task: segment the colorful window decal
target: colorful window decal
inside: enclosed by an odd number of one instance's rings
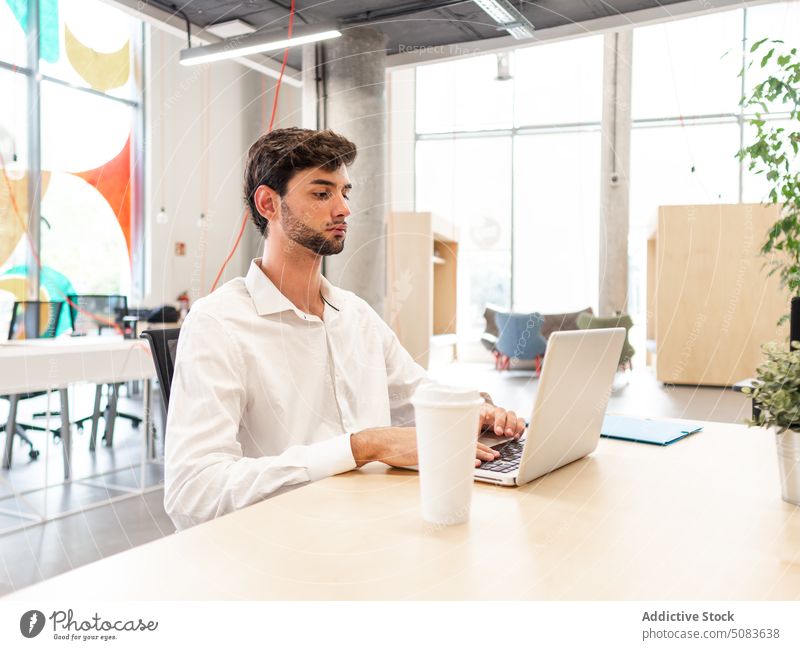
[[[56,62],[59,57],[59,33],[58,0],[39,0],[40,22],[40,58],[52,63]],[[5,0],[9,6],[23,30],[27,32],[28,8],[28,0]]]
[[[39,301],[65,301],[67,295],[76,293],[75,288],[66,276],[44,265],[40,271],[40,282]],[[4,272],[0,277],[0,290],[10,293],[16,301],[27,300],[26,288],[28,268],[23,265],[17,265]],[[62,308],[55,334],[57,336],[68,331],[71,327],[69,309]]]
[[[130,78],[130,41],[126,42],[117,52],[105,53],[99,52],[85,45],[77,39],[70,29],[65,25],[64,37],[65,51],[68,59],[75,71],[94,89],[103,92],[124,86]]]
[[[5,176],[0,179],[0,266],[6,263],[24,235],[27,224],[29,211],[28,198],[28,174],[26,173],[19,178],[12,178]],[[42,182],[41,195],[46,192],[50,177],[49,172],[42,172]]]
[[[140,217],[133,213],[136,172],[136,127],[141,99],[141,50],[142,22],[99,0],[0,0],[0,31],[9,38],[0,39],[0,60],[23,69],[27,60],[26,34],[30,9],[38,4],[40,33],[39,96],[41,109],[39,158],[42,168],[40,239],[37,254],[41,264],[41,300],[60,300],[65,286],[78,293],[129,293],[133,285],[132,271],[139,252],[133,249]],[[0,175],[0,322],[10,297],[24,297],[29,243],[25,234],[30,210],[28,198],[27,105],[28,77],[13,69],[0,71],[0,95],[6,100],[0,108],[0,150],[5,168]],[[59,323],[59,333],[67,324]]]
[[[131,139],[130,135],[123,148],[118,155],[108,162],[94,169],[74,174],[97,189],[107,201],[114,212],[124,235],[130,257],[132,252],[131,243]]]

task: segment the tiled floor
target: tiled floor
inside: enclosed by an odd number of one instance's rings
[[[15,532],[0,536],[0,595],[23,587],[82,565],[172,533],[174,529],[163,508],[163,489],[158,490]],[[49,444],[46,458],[44,433],[33,433],[34,442],[43,452],[37,461],[29,462],[24,446],[15,447],[15,463],[11,471],[0,471],[0,507],[13,508],[19,499],[8,498],[12,491],[29,491],[44,484],[45,473],[54,486],[46,491],[48,511],[77,508],[94,499],[121,495],[112,485],[139,486],[139,471],[128,467],[140,461],[142,435],[126,420],[118,420],[113,450],[99,445],[94,455],[88,451],[89,430],[74,434],[73,458],[75,481],[66,487],[60,484],[62,467],[59,444]],[[747,397],[733,391],[709,388],[665,387],[658,383],[649,369],[641,368],[631,373],[629,385],[612,395],[608,412],[641,415],[741,422],[749,415],[750,406]],[[473,386],[490,393],[498,404],[529,416],[538,383],[531,372],[519,371],[496,373],[491,364],[458,363],[431,371],[433,378],[446,382]],[[92,386],[73,391],[72,415],[89,414],[92,404]],[[139,397],[121,400],[120,410],[141,414],[142,403]],[[162,466],[148,465],[147,485],[158,484],[162,479]],[[40,490],[25,495],[38,509],[44,504],[44,491]],[[0,529],[21,522],[19,518],[0,515]],[[89,475],[113,470],[118,470],[88,484],[81,479]],[[24,405],[22,418],[44,406],[40,403]],[[0,402],[0,420],[5,418],[7,404]],[[155,400],[154,413],[160,413],[160,404]],[[160,432],[160,416],[156,424]]]
[[[117,422],[113,448],[104,447],[99,440],[95,453],[88,452],[90,424],[82,432],[73,427],[73,481],[64,486],[61,442],[42,432],[29,432],[40,455],[36,461],[29,460],[27,446],[16,443],[11,471],[0,470],[0,509],[4,510],[53,514],[78,509],[79,513],[42,524],[30,525],[23,530],[2,534],[6,530],[29,521],[9,514],[0,514],[0,595],[173,532],[174,528],[163,510],[163,489],[158,487],[163,481],[163,465],[159,463],[146,464],[145,486],[157,486],[154,491],[95,508],[86,509],[87,505],[100,500],[125,496],[124,488],[138,488],[141,482],[140,467],[143,429],[133,427],[129,420],[119,418]],[[70,415],[73,420],[91,412],[93,401],[93,386],[85,386],[70,390]],[[30,420],[31,413],[47,408],[45,398],[36,398],[20,406],[20,420],[43,424],[43,419]],[[141,415],[142,401],[141,395],[120,399],[120,411]],[[0,405],[0,419],[5,420],[8,402],[2,401]],[[161,453],[160,416],[156,422],[159,446],[157,452]],[[160,403],[154,402],[154,412],[159,413]],[[54,397],[52,408],[57,408],[58,397]],[[0,441],[5,442],[5,436],[0,434]]]

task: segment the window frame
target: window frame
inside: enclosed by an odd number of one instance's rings
[[[106,100],[121,103],[134,110],[133,149],[131,208],[131,280],[129,300],[136,302],[142,299],[145,287],[146,261],[144,210],[145,181],[144,166],[146,70],[144,53],[147,47],[147,31],[145,22],[135,17],[139,24],[139,33],[134,55],[138,60],[138,70],[141,76],[141,87],[138,100],[119,97],[44,74],[39,71],[39,0],[28,0],[28,28],[26,32],[28,44],[27,64],[23,66],[0,60],[0,69],[26,77],[27,88],[26,110],[31,118],[27,122],[27,133],[29,156],[28,173],[32,179],[39,179],[41,175],[41,114],[42,82],[53,83],[79,92],[88,93]],[[41,244],[40,229],[42,218],[40,208],[41,196],[31,200],[30,213],[36,223],[35,227],[28,226],[28,236],[31,244],[28,255],[28,285],[31,299],[38,299],[40,280],[40,269],[37,261],[41,256]]]

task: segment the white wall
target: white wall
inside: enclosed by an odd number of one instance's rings
[[[202,66],[184,67],[177,62],[179,53],[186,41],[155,28],[150,28],[145,102],[145,143],[146,173],[144,199],[147,250],[146,255],[147,276],[142,305],[152,306],[174,302],[180,292],[188,289],[192,300],[207,294],[216,275],[234,243],[243,217],[242,181],[244,164],[249,146],[266,128],[272,106],[275,81],[235,62],[218,62]],[[245,273],[250,259],[260,254],[262,242],[252,223],[248,221],[243,239],[218,284]],[[281,88],[275,128],[300,124],[300,90],[284,83]],[[162,205],[168,216],[167,224],[156,223]],[[179,241],[185,243],[185,256],[177,256],[174,248]],[[199,227],[201,212],[206,215]]]

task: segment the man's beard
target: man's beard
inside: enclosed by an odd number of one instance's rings
[[[290,240],[304,247],[318,255],[325,256],[338,254],[344,249],[344,239],[327,238],[325,234],[316,231],[304,223],[291,212],[284,199],[281,203],[281,211],[284,232]]]

